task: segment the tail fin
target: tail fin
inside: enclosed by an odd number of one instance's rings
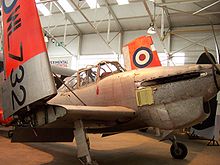
[[[57,93],[50,68],[49,60],[47,54],[46,48],[43,37],[42,30],[35,2],[34,0],[3,0],[2,4],[4,40],[4,72],[3,95],[3,101],[4,117],[6,118],[12,115],[23,108],[39,100],[46,99]]]
[[[155,49],[151,36],[142,36],[132,41],[123,47],[123,52],[125,64],[125,67],[128,71],[129,70],[140,68],[150,67],[161,66],[157,52]]]

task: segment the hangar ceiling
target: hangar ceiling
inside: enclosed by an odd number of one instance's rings
[[[119,5],[116,0],[98,0],[97,2],[100,6],[99,8],[91,9],[90,8],[85,0],[68,0],[69,4],[73,7],[75,11],[67,13],[57,1],[57,0],[43,0],[37,3],[43,3],[50,11],[52,15],[46,16],[40,15],[43,27],[54,36],[84,34],[89,34],[93,33],[130,31],[139,30],[146,30],[152,21],[154,22],[155,26],[159,27],[163,26],[169,29],[174,29],[177,27],[198,26],[203,25],[209,25],[212,23],[216,25],[220,24],[220,1],[214,0],[153,0],[133,0],[129,0],[129,4]]]
[[[136,31],[147,30],[152,23],[156,29],[162,50],[171,58],[173,54],[189,47],[196,45],[204,46],[204,44],[198,43],[194,38],[179,36],[174,32],[181,31],[190,31],[211,32],[212,35],[211,25],[220,25],[220,0],[127,0],[128,4],[119,5],[117,1],[124,1],[122,0],[97,0],[97,7],[91,9],[87,2],[96,2],[96,0],[35,0],[38,7],[41,21],[43,29],[45,34],[50,40],[55,39],[58,44],[65,49],[68,54],[76,56],[81,55],[82,36],[89,34],[96,34],[103,40],[105,45],[115,54],[121,54],[121,50],[123,42],[123,32],[130,31]],[[191,43],[183,48],[177,48],[172,51],[170,47],[170,35],[166,34],[173,34],[185,41]],[[67,45],[77,38],[77,52],[75,53],[71,52],[72,47]],[[111,42],[117,38],[119,38],[117,51],[111,46]],[[66,5],[75,11],[66,12],[64,6],[60,4],[65,1],[69,3]],[[40,6],[47,10],[47,17],[39,8]],[[213,36],[207,34],[208,38],[198,40],[198,42],[206,41],[208,39]],[[68,36],[73,36],[69,42],[64,39]],[[57,37],[62,37],[64,42],[62,44]],[[216,26],[215,30],[219,32],[220,30],[220,26]],[[185,44],[178,40],[180,45]],[[163,42],[167,39],[167,43]],[[175,45],[176,42],[171,42]],[[209,50],[215,50],[210,48]]]

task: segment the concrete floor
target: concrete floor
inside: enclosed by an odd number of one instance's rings
[[[172,158],[169,152],[170,144],[169,142],[158,142],[158,140],[151,138],[151,135],[147,135],[142,133],[136,132],[129,133],[124,133],[108,137],[102,138],[98,135],[89,135],[90,139],[91,147],[92,148],[91,152],[93,159],[97,160],[100,165],[156,165],[160,164],[165,165],[171,165],[175,164],[182,165],[220,165],[220,147],[212,146],[206,147],[207,141],[195,140],[189,140],[185,137],[182,136],[177,139],[185,143],[188,147],[189,152],[187,157],[183,160],[176,160]],[[10,140],[6,138],[6,133],[0,130],[0,165],[80,165],[80,164],[76,157],[76,148],[75,143],[30,143],[26,144],[16,143],[10,143]]]

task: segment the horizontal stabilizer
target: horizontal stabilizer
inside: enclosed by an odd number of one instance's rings
[[[72,142],[74,137],[73,130],[73,128],[35,128],[35,129],[28,127],[30,128],[16,128],[13,133],[12,142]]]
[[[76,70],[74,70],[67,68],[62,67],[54,65],[51,65],[51,71],[54,73],[62,76],[69,77],[76,73]]]
[[[76,73],[76,71],[71,69],[58,66],[54,65],[51,65],[51,70],[53,74],[57,74],[55,75],[54,76],[54,80],[56,84],[57,89],[61,88],[59,87],[63,85],[63,81],[66,77],[70,77]],[[60,76],[60,77],[58,76],[59,74]]]

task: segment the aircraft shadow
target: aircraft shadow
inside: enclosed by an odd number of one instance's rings
[[[142,144],[138,145],[120,149],[102,150],[100,146],[100,150],[95,149],[91,149],[91,154],[93,159],[97,161],[101,165],[111,165],[115,164],[126,165],[138,165],[155,164],[159,164],[168,165],[173,164],[186,165],[190,163],[197,154],[202,151],[204,147],[200,146],[200,147],[189,146],[189,154],[187,158],[183,160],[176,160],[171,157],[169,152],[169,148],[162,149],[158,149],[158,147],[154,150],[153,146],[144,148],[145,143]],[[51,143],[39,144],[34,143],[30,144],[26,144],[34,148],[45,152],[52,155],[54,159],[51,162],[42,164],[43,165],[63,165],[61,164],[70,165],[74,164],[81,165],[76,157],[77,151],[75,146],[62,143],[63,144],[57,143]],[[159,141],[157,145],[160,145]]]
[[[93,159],[97,161],[100,165],[111,165],[115,164],[126,165],[138,165],[155,164],[160,164],[167,165],[174,164],[185,165],[189,164],[190,161],[188,159],[182,160],[176,160],[172,158],[169,154],[169,150],[166,155],[160,155],[160,151],[159,153],[151,153],[151,155],[148,151],[147,154],[140,152],[136,152],[134,151],[143,145],[139,145],[141,146],[136,146],[131,148],[127,148],[110,150],[97,150],[91,149],[91,154]],[[67,146],[58,144],[49,144],[43,145],[29,144],[29,146],[34,147],[34,148],[48,153],[52,155],[54,159],[51,162],[42,164],[43,165],[63,165],[61,164],[70,165],[75,164],[77,165],[81,165],[76,157],[76,147]],[[148,148],[146,148],[147,152]],[[55,149],[58,148],[60,149]]]
[[[188,147],[189,152],[187,157],[183,160],[176,160],[171,157],[169,149],[171,143],[167,141],[163,142],[159,142],[157,141],[159,138],[156,140],[152,140],[153,135],[143,133],[135,132],[131,132],[125,135],[127,136],[114,135],[105,140],[101,142],[96,144],[94,148],[91,149],[91,154],[93,159],[97,161],[101,165],[129,165],[144,165],[148,164],[152,165],[156,164],[171,165],[169,164],[188,165],[194,158],[198,157],[199,153],[203,151],[206,147],[207,141],[195,140],[190,140],[184,135],[178,135],[177,137],[178,141],[185,143]],[[77,154],[76,146],[72,143],[25,143],[25,145],[46,153],[50,154],[53,158],[53,160],[49,162],[43,160],[43,162],[48,162],[40,165],[81,165],[76,156]],[[136,134],[143,137],[141,143],[134,143],[135,139],[132,140],[132,145],[121,145],[112,148],[111,145],[115,146],[115,139],[117,139],[116,143],[120,145],[120,139],[123,143],[125,137],[125,142],[128,137],[134,138],[138,135],[133,135]],[[0,136],[7,137],[7,131],[0,131]],[[91,146],[95,142],[96,139],[91,139]],[[130,143],[128,139],[125,144]],[[144,140],[143,136],[147,138]]]

